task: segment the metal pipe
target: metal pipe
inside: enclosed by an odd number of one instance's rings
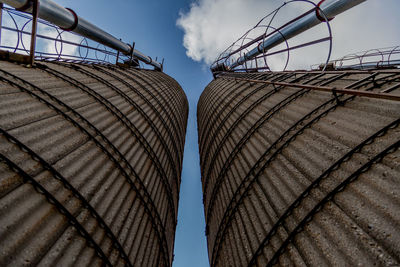
[[[278,45],[295,36],[300,34],[305,31],[325,21],[317,14],[318,8],[315,12],[311,12],[297,21],[293,23],[288,25],[267,39],[262,43],[250,51],[245,54],[236,61],[229,66],[228,66],[230,70],[240,65],[262,53]],[[321,12],[327,19],[332,18],[341,13],[367,0],[327,0],[322,2],[320,6]]]
[[[400,95],[389,94],[385,93],[379,93],[367,91],[354,90],[354,89],[341,88],[322,86],[311,85],[305,84],[292,83],[282,82],[277,82],[258,80],[242,78],[238,78],[230,76],[223,76],[222,79],[232,79],[241,81],[245,81],[253,83],[258,83],[269,84],[288,87],[292,87],[312,90],[321,91],[332,93],[338,93],[352,95],[357,96],[361,96],[373,98],[383,99],[396,101],[400,101]]]
[[[130,45],[123,42],[84,19],[76,15],[76,14],[73,10],[65,8],[50,0],[40,0],[39,17],[40,18],[60,27],[61,28],[68,31],[72,31],[82,36],[90,39],[111,48],[121,52],[127,55],[131,55],[133,51],[133,56],[147,64],[149,64],[160,70],[162,69],[161,63],[154,61],[149,57],[134,49]],[[17,9],[23,9],[24,12],[32,13],[32,5],[30,5],[31,0],[0,0],[1,3],[4,3]]]

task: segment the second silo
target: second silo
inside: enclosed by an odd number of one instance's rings
[[[0,266],[42,265],[51,266],[58,265],[93,266],[108,265],[131,266],[170,266],[172,262],[181,170],[188,109],[186,96],[177,82],[162,72],[130,68],[121,68],[114,65],[82,64],[38,62],[31,68],[0,60],[0,262]]]
[[[238,266],[307,265],[318,266],[335,265],[339,266],[396,265],[400,264],[400,216],[400,164],[399,157],[400,133],[399,70],[348,71],[312,71],[252,73],[222,73],[207,86],[198,103],[198,120],[199,142],[209,257],[211,266]]]

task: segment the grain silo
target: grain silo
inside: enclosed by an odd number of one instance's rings
[[[108,66],[61,63],[36,63],[36,67],[30,68],[1,60],[0,65],[1,162],[0,235],[0,265],[74,263],[80,265],[91,265],[95,263],[127,264],[151,266],[169,266],[172,260],[173,246],[176,222],[182,157],[188,107],[186,98],[180,86],[168,76],[159,71],[124,69]]]
[[[279,42],[288,44],[289,37],[307,29],[309,25],[321,19],[322,10],[318,6],[287,24],[257,38],[249,38],[247,33],[223,53],[211,67],[215,79],[205,88],[200,98],[197,111],[200,155],[209,258],[211,266],[394,266],[400,265],[400,183],[400,78],[399,61],[394,59],[398,47],[385,52],[375,51],[321,65],[321,69],[294,71],[268,71],[270,66],[259,64],[270,55],[317,43],[306,39],[304,44],[274,52],[273,47]],[[356,3],[356,1],[334,1],[324,1],[329,7]],[[378,56],[378,61],[368,61],[367,56]],[[345,65],[350,58],[359,63]],[[256,25],[269,25],[267,20]],[[332,17],[325,14],[325,21]],[[321,40],[333,40],[329,37]]]
[[[199,139],[203,188],[210,262],[212,266],[283,265],[368,265],[373,263],[380,265],[397,265],[400,261],[399,231],[400,223],[400,191],[399,184],[400,170],[399,157],[400,133],[399,70],[375,70],[371,71],[284,72],[280,73],[221,75],[209,84],[201,96],[198,107]],[[317,90],[330,88],[330,92]],[[364,96],[354,96],[358,93]]]
[[[180,179],[188,110],[188,102],[182,89],[176,81],[161,71],[158,64],[126,44],[122,44],[130,49],[131,55],[115,54],[116,64],[92,61],[87,58],[79,60],[70,57],[62,58],[60,54],[46,60],[36,50],[31,58],[9,51],[0,51],[0,71],[0,266],[40,265],[48,266],[171,266],[173,258],[173,248],[177,218]],[[139,61],[156,66],[155,70],[137,68]],[[52,1],[43,1],[41,5],[47,12],[46,5]],[[34,59],[34,64],[25,64]],[[8,12],[17,12],[13,10],[3,9]],[[103,51],[109,55],[111,50]]]

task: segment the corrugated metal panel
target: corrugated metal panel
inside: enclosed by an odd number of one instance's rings
[[[396,101],[324,92],[290,86],[263,83],[258,81],[327,86],[399,95],[400,71],[396,70],[380,71],[317,72],[243,73],[221,75],[209,84],[201,96],[198,105],[199,142],[209,256],[212,266],[316,265],[330,265],[351,266],[360,265],[398,265],[400,261],[400,185],[399,181],[400,173],[400,102]]]
[[[69,265],[90,266],[101,265],[170,266],[172,261],[184,143],[188,110],[188,104],[185,94],[177,82],[163,73],[155,71],[119,68],[111,66],[40,62],[32,68],[6,62],[0,63],[0,265]]]

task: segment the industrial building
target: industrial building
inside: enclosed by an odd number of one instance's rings
[[[211,266],[338,266],[394,266],[400,264],[400,185],[399,181],[400,173],[400,70],[392,69],[264,72],[245,73],[235,72],[220,72],[202,93],[198,105],[198,120],[199,142],[209,257]]]

